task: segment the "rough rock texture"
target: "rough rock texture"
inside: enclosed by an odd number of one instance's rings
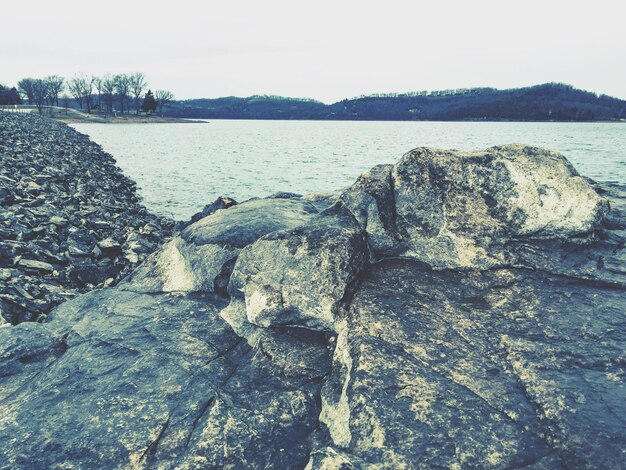
[[[323,469],[378,468],[532,468],[537,469],[622,468],[626,443],[626,394],[624,383],[626,324],[626,253],[624,249],[626,194],[623,187],[593,187],[577,176],[563,157],[539,149],[510,146],[455,156],[466,164],[456,165],[451,152],[421,149],[408,153],[397,165],[377,167],[363,176],[326,210],[329,199],[283,194],[222,209],[190,226],[149,260],[122,285],[85,294],[56,308],[43,323],[27,323],[0,329],[0,468],[293,468]],[[525,170],[513,177],[511,168]]]
[[[228,290],[234,302],[244,297],[247,320],[257,326],[287,325],[332,331],[343,300],[367,261],[367,246],[365,233],[348,210],[339,207],[327,210],[304,225],[290,230],[277,231],[263,237],[251,245],[243,249],[234,267]]]
[[[241,249],[255,241],[262,236],[275,231],[293,228],[306,222],[318,211],[313,205],[297,200],[268,198],[251,200],[227,210],[218,210],[187,227],[177,236],[167,243],[159,252],[155,253],[123,283],[123,288],[140,292],[205,292],[224,291],[225,285],[219,284],[222,279],[228,280],[235,260]]]
[[[380,255],[403,255],[424,261],[438,268],[473,267],[484,268],[514,263],[508,245],[519,238],[539,240],[551,239],[564,240],[589,235],[607,212],[606,200],[598,196],[562,155],[543,149],[518,145],[507,145],[474,152],[462,153],[424,148],[418,148],[408,153],[395,165],[379,166],[362,176],[357,183],[342,194],[341,199],[370,234],[373,251]]]
[[[38,116],[0,113],[0,317],[13,324],[40,319],[56,305],[96,286],[113,285],[133,269],[171,233],[172,223],[152,215],[139,203],[135,183],[122,174],[114,159],[86,137],[66,126]]]

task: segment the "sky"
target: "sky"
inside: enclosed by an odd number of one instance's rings
[[[95,2],[83,0],[2,1],[0,27],[0,84],[15,85],[20,78],[57,74],[68,78],[78,73],[97,74],[141,71],[145,74],[152,89],[169,89],[178,99],[263,94],[313,98],[329,103],[363,94],[478,87],[511,88],[549,82],[565,82],[584,89],[626,99],[626,3],[622,0],[566,1],[556,0],[388,1],[317,0],[308,2],[275,0],[168,1],[114,0]]]

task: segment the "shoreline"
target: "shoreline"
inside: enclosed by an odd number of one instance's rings
[[[16,324],[26,321],[41,321],[53,308],[71,298],[94,289],[115,284],[129,273],[171,235],[175,221],[153,214],[141,202],[136,183],[122,172],[111,155],[105,152],[85,135],[58,121],[33,114],[15,115],[0,113],[0,323]]]
[[[159,117],[130,116],[105,117],[97,116],[93,116],[93,118],[73,117],[69,117],[65,118],[61,117],[52,117],[55,121],[67,124],[74,124],[78,123],[85,124],[161,124],[184,123],[208,123],[204,120],[181,118]]]

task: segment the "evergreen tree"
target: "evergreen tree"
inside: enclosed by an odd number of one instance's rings
[[[0,85],[0,105],[9,105],[22,104],[22,100],[19,93],[15,87],[10,88]]]
[[[153,94],[151,90],[148,90],[141,106],[141,110],[145,112],[155,112],[157,107],[157,103]]]

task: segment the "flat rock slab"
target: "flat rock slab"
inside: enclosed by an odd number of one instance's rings
[[[275,357],[299,363],[303,369],[286,374],[283,367],[275,366],[261,350],[254,350],[237,336],[217,313],[224,302],[216,298],[183,298],[164,295],[158,296],[106,290],[87,294],[55,310],[52,321],[45,324],[25,324],[0,330],[0,371],[3,383],[0,407],[0,452],[3,468],[48,468],[69,465],[88,468],[129,466],[142,467],[165,466],[170,468],[258,466],[260,462],[282,466],[304,466],[308,458],[307,436],[317,428],[319,387],[331,361],[326,336],[315,332],[277,331],[265,333],[261,345]]]
[[[623,366],[626,319],[623,290],[590,285],[564,277],[513,269],[481,271],[435,271],[413,260],[384,261],[371,268],[351,304],[349,315],[339,334],[332,375],[321,393],[325,409],[322,415],[339,450],[351,452],[355,463],[361,462],[395,468],[411,468],[417,458],[423,468],[513,468],[544,463],[546,468],[619,468],[622,463],[621,452],[626,444],[626,395]]]

